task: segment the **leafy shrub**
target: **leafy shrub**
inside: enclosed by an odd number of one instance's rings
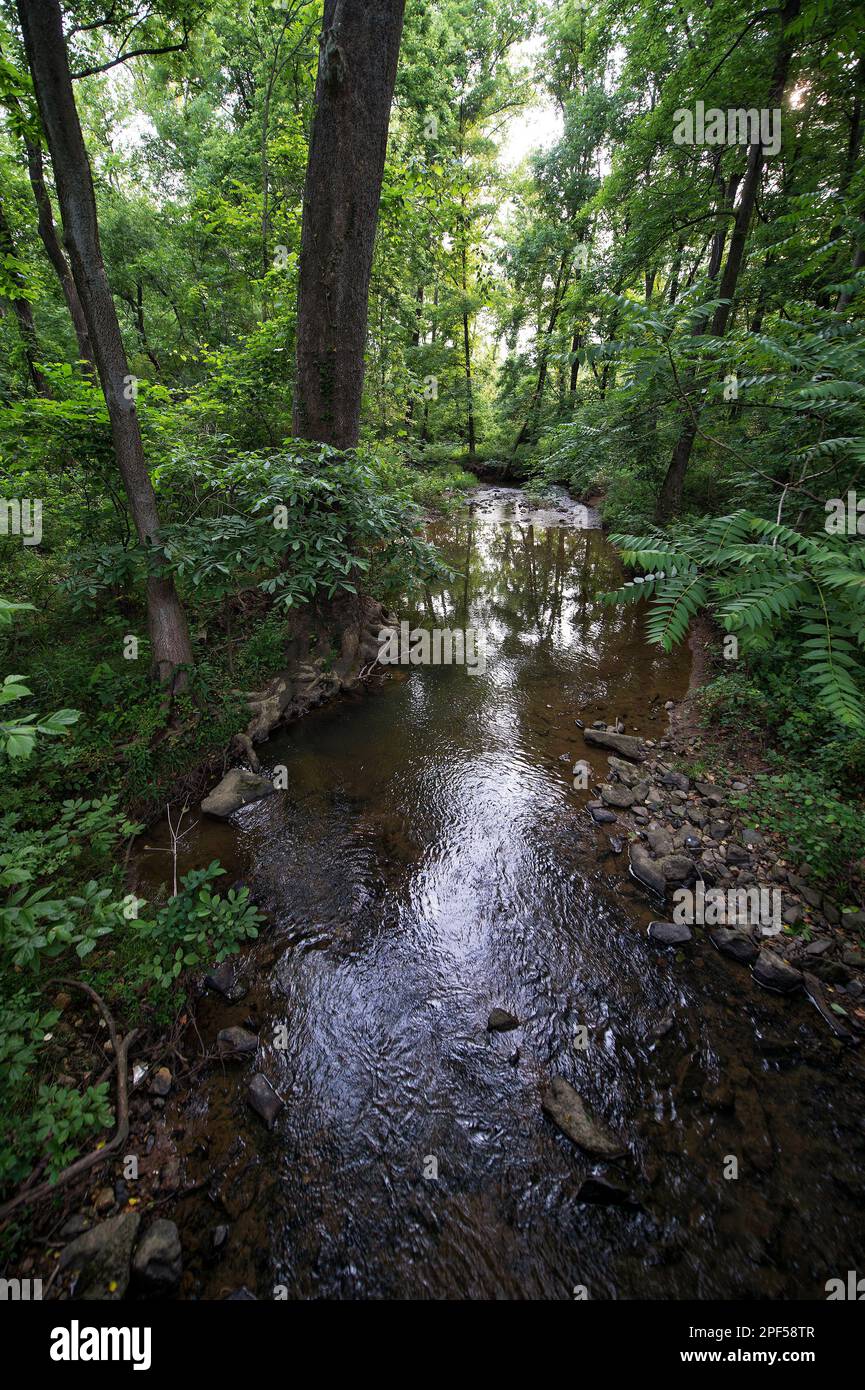
[[[181,892],[159,908],[153,918],[139,920],[137,936],[146,954],[138,970],[141,983],[150,982],[158,990],[170,988],[184,970],[212,962],[218,963],[237,951],[242,943],[256,938],[263,917],[250,902],[247,888],[229,890],[225,899],[213,893],[209,885],[226,871],[215,861],[204,869],[192,871],[181,880]]]
[[[696,613],[704,609],[741,642],[744,651],[767,651],[779,634],[795,634],[801,674],[826,714],[843,726],[865,733],[865,549],[835,536],[806,536],[786,527],[743,511],[722,518],[704,519],[671,538],[661,535],[612,537],[627,565],[639,568],[644,574],[603,599],[609,602],[634,602],[645,596],[650,602],[647,626],[649,640],[668,650],[682,641]]]
[[[852,867],[865,851],[865,828],[860,808],[838,799],[834,791],[811,775],[785,770],[756,776],[754,789],[731,799],[732,804],[750,812],[753,819],[767,818],[792,848],[801,863],[807,864],[817,880],[830,884],[848,883]]]

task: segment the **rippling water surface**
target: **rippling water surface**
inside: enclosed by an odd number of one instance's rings
[[[204,1079],[168,1113],[184,1154],[186,1178],[204,1186],[174,1205],[187,1254],[184,1295],[217,1298],[243,1285],[264,1299],[278,1286],[292,1298],[570,1298],[578,1284],[593,1298],[822,1297],[825,1279],[855,1266],[864,1244],[860,1064],[831,1042],[815,1013],[761,992],[746,973],[702,944],[678,958],[647,942],[648,904],[583,808],[588,795],[572,789],[572,762],[585,756],[600,774],[606,759],[585,747],[574,720],[619,717],[648,737],[664,736],[664,702],[687,688],[688,654],[663,655],[643,643],[639,612],[602,607],[594,595],[620,581],[615,557],[592,517],[566,499],[534,512],[518,493],[501,488],[480,493],[470,514],[432,528],[459,575],[447,592],[428,593],[415,621],[427,627],[472,626],[486,634],[487,671],[470,676],[463,667],[398,668],[366,694],[319,710],[264,745],[263,763],[287,766],[289,790],[240,811],[231,828],[200,821],[186,860],[191,865],[217,856],[252,884],[274,922],[243,966],[250,992],[239,1004],[206,1000],[200,1023],[206,1042],[229,1023],[253,1024],[263,1039],[257,1063],[288,1102],[270,1135],[244,1103],[244,1069],[233,1065]],[[551,1073],[565,1074],[593,1108],[628,1138],[631,1157],[620,1165],[595,1165],[542,1117],[538,1088]],[[583,1183],[601,1173],[632,1193],[630,1205],[588,1203]],[[495,1005],[520,1017],[516,1031],[490,1035],[485,1021]],[[231,1227],[226,1245],[215,1254],[212,1233],[220,1223]],[[728,1156],[738,1156],[739,1179],[724,1179]]]

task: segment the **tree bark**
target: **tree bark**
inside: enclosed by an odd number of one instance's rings
[[[47,398],[51,397],[51,390],[47,380],[38,365],[39,351],[31,303],[23,293],[11,297],[11,304],[17,321],[30,381],[37,395]],[[1,204],[0,206],[0,255],[15,258],[16,252],[13,235]],[[21,277],[16,273],[12,278],[24,288]]]
[[[559,264],[548,323],[539,354],[538,375],[524,422],[513,446],[512,458],[518,450],[536,432],[546,383],[550,347],[569,280],[568,263],[570,251],[566,251]]]
[[[713,316],[710,332],[715,337],[724,337],[730,318],[750,225],[765,162],[762,146],[759,142],[749,146],[746,169],[724,269],[719,288],[719,303]],[[658,499],[655,516],[657,523],[663,523],[678,511],[681,504],[685,478],[693,446],[699,427],[699,406],[693,406],[693,414],[685,423],[674,450]],[[787,0],[781,15],[780,37],[769,98],[771,108],[780,107],[794,45],[786,36],[786,29],[800,11],[800,0]]]
[[[305,183],[298,298],[297,377],[294,410],[294,434],[344,448],[356,445],[359,435],[367,325],[369,285],[390,114],[406,0],[325,0],[315,98],[316,104]]]
[[[73,93],[59,0],[18,0],[18,10],[27,56],[54,173],[66,243],[75,284],[91,340],[110,421],[115,453],[138,536],[143,545],[159,543],[160,531],[155,495],[146,465],[125,349],[102,257],[92,176]],[[154,672],[162,682],[178,690],[186,678],[179,668],[191,666],[192,656],[185,617],[172,580],[151,576],[147,582],[147,611]]]
[[[59,279],[78,343],[79,359],[86,363],[88,371],[95,374],[96,364],[88,327],[70,268],[57,235],[50,198],[45,182],[42,150],[25,136],[25,144],[30,181],[37,209],[39,235],[47,255]]]

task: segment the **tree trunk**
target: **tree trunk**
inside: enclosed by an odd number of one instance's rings
[[[25,136],[25,143],[30,181],[36,204],[38,217],[38,231],[47,255],[59,279],[78,343],[79,359],[86,363],[88,372],[95,374],[96,364],[89,331],[72,274],[57,235],[50,198],[45,183],[42,150]]]
[[[325,0],[315,98],[316,104],[305,183],[298,294],[297,376],[294,412],[294,434],[349,449],[358,442],[366,341],[369,285],[391,106],[402,27],[405,0]]]
[[[11,298],[12,308],[15,314],[24,351],[28,375],[36,394],[46,398],[51,396],[50,385],[38,366],[39,351],[31,303],[22,293]],[[0,254],[15,259],[16,251],[13,234],[0,204]],[[12,277],[24,290],[23,277],[16,273]]]
[[[92,176],[73,94],[59,0],[17,0],[27,56],[53,169],[72,272],[91,341],[110,420],[115,453],[138,536],[143,545],[159,542],[160,531],[155,496],[145,461],[125,350],[101,252]],[[178,668],[192,665],[192,655],[185,617],[171,579],[149,577],[147,583],[147,610],[154,671],[160,680],[178,690],[185,678]]]
[[[581,340],[581,333],[579,329],[574,329],[571,345],[571,359],[569,394],[571,405],[575,404],[579,371],[579,360],[578,355],[582,345]]]
[[[719,291],[720,302],[714,314],[710,330],[713,336],[724,337],[728,325],[764,164],[763,147],[757,142],[749,147],[745,175]],[[675,447],[658,499],[655,516],[657,523],[663,523],[677,512],[681,504],[685,478],[693,446],[699,427],[699,406],[693,406],[694,413],[686,422]],[[770,108],[780,107],[787,78],[793,45],[786,35],[786,29],[799,12],[800,0],[787,0],[781,15],[780,40],[769,98]]]
[[[566,251],[560,262],[555,283],[549,320],[540,350],[537,380],[522,427],[515,441],[512,452],[512,458],[516,455],[517,450],[536,433],[545,388],[551,342],[561,308],[569,277],[567,271],[569,252]]]

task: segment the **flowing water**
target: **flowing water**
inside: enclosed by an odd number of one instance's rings
[[[429,627],[473,627],[486,634],[487,670],[473,674],[458,666],[396,668],[363,695],[321,708],[262,748],[264,768],[287,767],[289,790],[241,810],[230,826],[200,821],[181,867],[220,859],[251,885],[273,922],[244,961],[247,997],[232,1005],[212,995],[203,1001],[198,1025],[207,1044],[230,1023],[253,1025],[262,1038],[257,1062],[287,1103],[270,1134],[245,1103],[246,1067],[234,1063],[206,1072],[165,1112],[193,1191],[162,1210],[180,1223],[185,1255],[184,1297],[220,1298],[242,1286],[266,1298],[567,1298],[582,1285],[590,1298],[823,1297],[825,1280],[861,1263],[865,1227],[862,1080],[859,1058],[834,1044],[815,1012],[761,991],[744,971],[701,942],[676,956],[649,943],[650,906],[571,783],[575,759],[604,771],[604,755],[586,748],[574,719],[620,718],[649,738],[664,736],[666,699],[680,699],[688,686],[688,653],[665,656],[643,643],[640,612],[602,607],[595,594],[619,582],[618,562],[592,517],[564,499],[538,511],[511,489],[481,490],[470,512],[431,529],[460,575],[445,592],[429,594],[415,621]],[[567,1076],[593,1110],[628,1138],[630,1157],[615,1166],[593,1163],[542,1116],[539,1088],[555,1072]],[[489,1034],[486,1018],[497,1005],[519,1016],[518,1030]],[[140,856],[138,884],[152,891],[163,855]],[[633,1199],[609,1204],[587,1178],[610,1178]],[[226,1243],[214,1250],[214,1231],[228,1225]]]

